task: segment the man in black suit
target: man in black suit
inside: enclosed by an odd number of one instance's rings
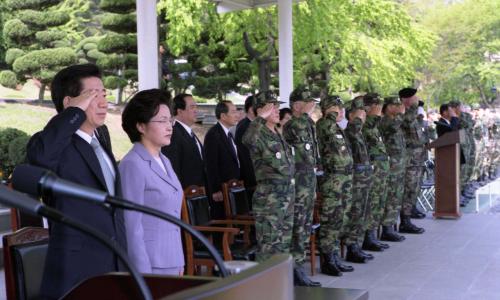
[[[167,156],[171,162],[172,166],[180,181],[183,188],[193,185],[202,186],[207,188],[207,195],[211,195],[207,184],[203,145],[197,137],[191,127],[196,123],[197,105],[191,94],[179,94],[173,98],[173,112],[176,121],[174,126],[170,145],[162,148],[163,154]]]
[[[112,195],[120,196],[121,192],[115,159],[106,144],[97,139],[95,131],[104,124],[107,111],[106,91],[101,80],[100,71],[94,64],[71,66],[60,71],[52,81],[52,98],[58,114],[51,119],[43,130],[32,137],[27,146],[27,158],[30,163],[51,170],[64,179],[107,192]],[[117,257],[108,249],[93,238],[73,229],[58,223],[50,223],[50,235],[43,279],[40,292],[43,299],[58,299],[84,279],[109,272],[121,270]],[[125,248],[126,244],[122,211],[98,205],[88,201],[79,200],[69,197],[57,196],[47,200],[49,204],[65,214],[96,229],[107,236],[120,247]],[[101,139],[105,132],[101,131]]]
[[[459,129],[459,120],[456,115],[455,111],[447,104],[442,104],[440,107],[440,112],[441,118],[437,121],[435,122],[436,126],[436,129],[438,137],[439,137],[448,132],[455,131]]]
[[[253,105],[254,97],[253,95],[247,97],[245,101],[244,108],[246,115],[247,116],[237,124],[235,138],[235,142],[238,148],[238,156],[240,164],[240,177],[244,182],[248,195],[248,199],[252,199],[253,192],[256,186],[256,182],[254,170],[253,165],[248,148],[242,143],[242,139],[251,122],[255,119],[255,117],[252,106]]]
[[[204,144],[205,155],[208,175],[210,179],[210,186],[212,193],[212,198],[213,202],[211,208],[212,217],[216,219],[220,219],[225,217],[223,203],[222,184],[228,180],[240,178],[240,171],[238,155],[238,150],[232,134],[229,129],[237,124],[238,116],[238,112],[234,104],[230,101],[221,101],[216,105],[215,112],[218,123],[211,128],[207,133],[205,137]]]

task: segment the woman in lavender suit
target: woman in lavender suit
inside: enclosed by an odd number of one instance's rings
[[[119,164],[123,197],[140,204],[162,211],[180,219],[183,191],[180,183],[172,168],[170,161],[160,151],[161,147],[169,145],[172,133],[172,119],[169,108],[171,100],[169,94],[156,88],[139,92],[129,101],[122,114],[122,126],[134,145]],[[135,212],[127,211],[125,215],[125,225],[129,257],[141,273],[148,273],[170,275],[183,275],[184,260],[180,228],[174,225],[154,217]]]

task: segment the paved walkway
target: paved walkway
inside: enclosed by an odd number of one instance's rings
[[[500,299],[500,205],[498,205],[498,194],[500,194],[500,179],[491,186],[495,201],[488,205],[483,205],[483,210],[478,213],[467,213],[457,220],[433,219],[429,212],[427,218],[422,220],[414,220],[417,225],[425,228],[427,232],[422,235],[406,235],[406,240],[401,243],[391,243],[391,248],[381,253],[375,253],[375,259],[365,264],[352,264],[356,270],[351,273],[346,273],[341,277],[332,277],[320,274],[313,277],[327,287],[352,288],[365,289],[369,290],[370,299],[390,300],[395,299],[441,299],[472,299],[476,300],[493,299]]]

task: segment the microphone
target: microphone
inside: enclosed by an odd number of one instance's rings
[[[12,175],[12,180],[13,188],[20,191],[31,195],[35,195],[43,197],[50,197],[53,195],[60,195],[71,196],[77,198],[90,200],[104,203],[108,195],[106,192],[81,185],[60,178],[55,174],[49,170],[27,164],[21,164],[16,167]]]
[[[125,252],[110,242],[108,237],[93,228],[64,215],[59,211],[44,205],[44,204],[24,194],[10,189],[3,185],[0,185],[0,202],[10,207],[14,207],[32,215],[45,217],[55,222],[62,223],[94,238],[103,244],[114,253],[116,253],[119,258],[127,268],[137,284],[142,295],[145,300],[153,300],[149,289],[140,273],[137,270],[128,260]]]
[[[203,234],[181,220],[163,212],[149,207],[137,204],[133,202],[122,198],[110,196],[105,192],[74,183],[57,177],[53,172],[42,168],[27,164],[20,164],[14,170],[12,176],[12,182],[14,189],[30,194],[50,197],[55,195],[72,197],[84,200],[90,200],[102,204],[109,204],[119,208],[141,212],[159,218],[176,225],[189,233],[202,243],[207,249],[217,265],[220,271],[222,277],[227,277],[229,274],[219,253]]]

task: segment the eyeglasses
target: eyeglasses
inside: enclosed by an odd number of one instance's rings
[[[170,126],[174,126],[173,125],[175,121],[174,119],[168,119],[170,120],[164,119],[160,120],[151,120],[148,122],[158,123],[165,126],[165,125],[169,124]]]

